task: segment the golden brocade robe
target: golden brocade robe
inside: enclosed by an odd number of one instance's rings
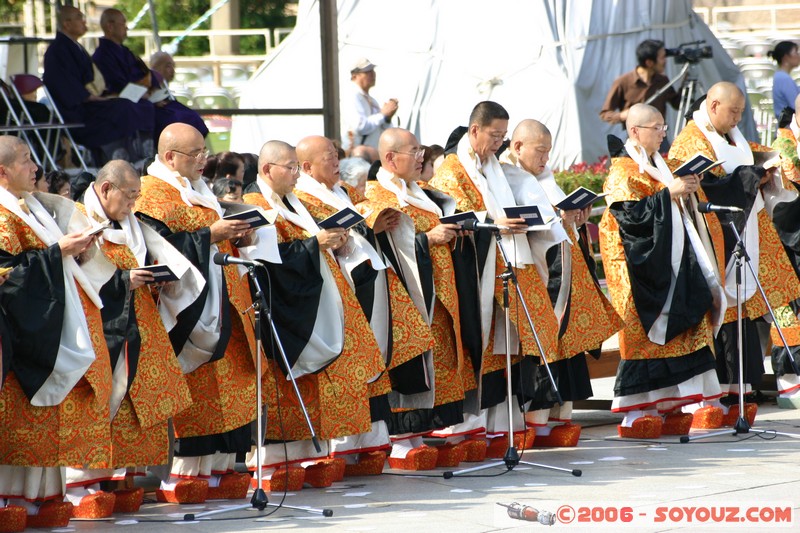
[[[706,346],[713,346],[713,332],[710,311],[706,313],[700,323],[678,335],[662,346],[650,341],[643,327],[634,302],[628,270],[618,224],[611,212],[607,208],[602,217],[599,229],[601,253],[609,292],[614,307],[624,322],[624,328],[619,333],[619,341],[621,358],[627,360],[658,359],[683,356],[701,349]],[[607,203],[642,200],[664,189],[665,186],[645,173],[640,172],[638,163],[627,157],[613,159],[604,187]]]
[[[430,329],[434,339],[433,354],[434,377],[434,406],[443,405],[464,399],[464,392],[477,387],[471,361],[466,355],[462,346],[458,295],[456,291],[455,272],[451,253],[448,244],[429,246],[436,299],[434,305]],[[391,208],[403,212],[413,221],[416,233],[427,232],[440,224],[438,216],[433,213],[408,205],[402,207],[398,204],[396,195],[375,182],[368,182],[366,192],[369,201],[359,206],[373,210],[366,220],[371,227],[378,216],[384,209]]]
[[[387,370],[395,368],[433,347],[434,341],[430,330],[414,304],[396,273],[388,267],[385,271],[387,278],[387,289],[391,312],[392,334],[391,359]],[[336,208],[322,202],[319,198],[296,189],[294,193],[301,201],[315,220],[322,220],[336,213]],[[370,397],[388,393],[391,387],[388,373],[384,372],[378,380],[370,384]],[[346,191],[354,202],[366,199],[351,188],[345,187]]]
[[[548,362],[553,362],[561,358],[558,347],[558,326],[550,299],[536,269],[532,264],[524,268],[515,268],[515,272]],[[456,154],[449,154],[430,182],[430,185],[450,196],[456,201],[457,211],[486,211],[482,196],[471,180]],[[522,354],[540,356],[533,334],[517,297],[516,291],[512,288],[509,292],[509,304],[511,319],[517,329],[522,346]],[[483,355],[483,374],[505,368],[505,356],[494,352],[494,321],[493,319],[488,344]],[[501,280],[495,279],[495,302],[498,306],[502,305],[503,292]],[[499,250],[496,256],[496,274],[502,273],[505,269]]]
[[[759,262],[758,277],[773,309],[780,307],[800,297],[800,283],[788,258],[775,228],[766,210],[762,209],[758,214],[759,248]],[[714,149],[694,121],[690,121],[677,137],[670,150],[670,157],[681,163],[688,160],[698,152],[716,161]],[[723,278],[719,283],[724,284],[726,262],[724,255],[724,242],[721,223],[716,213],[704,214],[711,237],[720,274]],[[753,319],[766,315],[768,310],[759,290],[744,304],[745,317]],[[735,306],[726,311],[724,322],[728,323],[736,321],[736,311]],[[766,147],[750,142],[750,146],[753,151],[771,151]],[[722,177],[726,174],[720,166],[711,171],[715,176]],[[697,192],[700,201],[708,201],[701,187]]]
[[[169,457],[168,420],[191,405],[191,396],[184,376],[171,346],[169,338],[160,317],[149,286],[145,285],[133,291],[132,295],[138,332],[141,338],[136,374],[111,426],[113,468],[166,464]],[[101,249],[105,256],[120,270],[134,269],[139,266],[135,257],[127,246],[104,240]],[[78,204],[79,209],[84,210],[82,205]]]
[[[369,432],[371,428],[368,381],[386,369],[380,350],[359,303],[330,253],[322,253],[333,275],[340,293],[344,311],[345,339],[343,351],[334,361],[317,373],[303,375],[296,380],[318,438],[326,440]],[[307,440],[310,435],[301,409],[290,383],[277,363],[269,359],[263,379],[267,400],[266,438],[276,440]],[[307,239],[311,237],[306,231],[279,216],[275,223],[279,243]],[[258,206],[268,211],[271,207],[261,193],[251,193],[244,196],[245,203]],[[320,309],[317,318],[325,321],[326,310]]]
[[[559,339],[559,359],[566,359],[578,354],[598,348],[604,341],[623,328],[624,323],[608,299],[602,292],[589,269],[578,241],[579,235],[571,228],[567,231],[574,245],[564,243],[571,253],[571,279],[562,281],[570,283],[569,311],[569,322],[566,329]]]
[[[240,276],[236,265],[227,265],[223,269],[231,310],[231,336],[224,355],[221,359],[204,364],[185,376],[193,403],[174,418],[175,429],[177,437],[190,437],[223,433],[243,426],[256,418],[256,381],[255,362],[256,352],[253,313],[248,310],[252,303],[248,281]],[[143,176],[142,181],[142,195],[136,204],[135,210],[161,222],[167,226],[172,233],[193,232],[209,226],[220,218],[216,211],[200,206],[187,205],[180,197],[179,191],[162,180],[151,176]],[[232,253],[232,246],[228,240],[217,243],[220,253]]]
[[[110,442],[109,403],[111,388],[111,372],[108,352],[104,337],[100,311],[78,285],[78,292],[87,321],[95,359],[87,371],[61,403],[55,406],[37,407],[31,404],[11,370],[0,393],[0,464],[45,467],[68,466],[90,468],[106,468],[110,466]],[[46,246],[22,219],[0,206],[0,249],[13,256],[32,250],[44,250]]]

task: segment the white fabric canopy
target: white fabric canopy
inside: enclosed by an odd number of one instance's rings
[[[458,125],[466,125],[470,111],[477,102],[490,99],[502,104],[510,113],[510,130],[523,118],[535,118],[545,123],[555,135],[551,163],[557,169],[579,161],[592,162],[607,153],[606,134],[622,135],[622,128],[601,122],[598,113],[614,78],[636,67],[635,47],[646,38],[662,39],[670,49],[682,43],[705,39],[713,48],[714,58],[701,61],[697,70],[702,88],[725,79],[745,88],[741,74],[706,25],[692,11],[691,0],[634,0],[623,2],[611,0],[496,0],[490,3],[483,0],[338,0],[338,16],[340,95],[350,94],[350,67],[358,57],[367,57],[377,65],[377,84],[370,92],[381,104],[392,96],[401,102],[394,123],[417,134],[422,143],[444,145],[450,132]],[[320,108],[322,103],[319,9],[317,0],[300,0],[296,28],[249,81],[239,100],[242,108]],[[234,117],[230,144],[233,151],[257,153],[264,141],[278,138],[294,144],[305,135],[323,134],[322,116],[288,116]],[[749,104],[740,128],[749,139],[757,139]],[[672,78],[681,68],[669,59],[666,74]],[[675,111],[668,112],[668,124],[675,124]]]

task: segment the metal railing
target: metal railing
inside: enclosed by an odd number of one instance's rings
[[[741,31],[764,30],[774,31],[783,30],[800,30],[800,3],[789,3],[785,4],[750,5],[742,6],[716,6],[708,8],[695,8],[695,12],[699,14],[715,33],[719,31]],[[748,16],[745,22],[740,23],[730,20],[731,15],[752,15],[760,13],[768,15],[769,23],[764,23],[754,20],[754,16]],[[786,18],[789,12],[794,12],[791,17]]]

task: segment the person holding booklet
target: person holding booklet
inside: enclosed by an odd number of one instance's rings
[[[432,348],[433,340],[430,329],[414,306],[400,279],[392,269],[388,268],[382,253],[376,248],[375,233],[392,230],[399,224],[401,213],[393,209],[387,209],[377,214],[373,229],[362,223],[348,232],[347,243],[335,252],[336,260],[345,278],[353,288],[374,333],[388,370],[369,383],[372,430],[368,433],[331,440],[331,455],[344,456],[348,464],[346,473],[377,474],[381,472],[386,458],[386,451],[391,448],[387,423],[391,417],[388,395],[391,390],[391,377],[397,367]],[[340,185],[335,147],[329,139],[319,136],[309,136],[298,142],[297,153],[301,169],[294,192],[321,228],[327,227],[327,223],[344,223],[348,229],[364,219],[356,210],[356,203],[367,199],[348,185]]]
[[[265,349],[270,357],[263,378],[267,399],[266,444],[262,446],[265,490],[281,490],[288,474],[290,490],[299,490],[304,482],[316,487],[328,486],[346,472],[345,460],[330,459],[331,444],[347,437],[371,433],[373,429],[370,407],[375,388],[370,384],[386,370],[378,343],[354,291],[336,261],[336,252],[349,244],[348,231],[342,228],[320,229],[310,212],[293,193],[300,169],[296,150],[285,142],[275,140],[264,143],[259,154],[257,191],[244,195],[245,203],[277,212],[276,225],[281,263],[264,263],[270,275],[261,281],[261,287],[269,287],[276,328],[292,372],[297,382],[321,447],[319,451],[314,448],[306,421],[287,375],[288,371],[269,341],[265,340]],[[328,144],[317,154],[331,172],[336,168],[331,160],[336,154]],[[376,473],[382,469],[382,455],[363,458],[367,472]],[[375,435],[365,435],[365,442],[373,437],[379,450],[382,445],[380,431]],[[248,467],[256,467],[254,447],[248,456]],[[265,320],[262,337],[269,340],[271,332]],[[285,463],[300,463],[287,471],[282,468]],[[352,446],[356,452],[361,448],[356,437]]]
[[[535,266],[535,259],[526,235],[528,227],[522,219],[509,218],[503,208],[516,205],[514,192],[495,154],[507,133],[509,115],[502,106],[492,101],[483,101],[472,109],[466,134],[454,140],[456,151],[448,155],[431,180],[429,184],[454,198],[460,211],[487,211],[487,220],[511,229],[502,231],[502,244],[514,269],[544,352],[540,353],[529,324],[513,288],[510,292],[510,303],[512,330],[510,351],[513,363],[515,393],[523,404],[534,397],[535,357],[545,357],[554,361],[558,353],[558,324],[544,284]],[[482,359],[481,372],[482,408],[487,410],[487,433],[496,437],[490,445],[490,456],[502,456],[507,449],[508,411],[505,401],[515,401],[506,397],[506,353],[502,282],[495,277],[505,270],[504,260],[491,232],[480,231],[475,233],[476,249],[480,255],[480,322]],[[518,409],[519,419],[514,422],[521,432],[525,430],[522,412]]]
[[[791,220],[779,215],[787,213],[786,207],[798,196],[782,188],[780,170],[767,170],[756,162],[757,154],[771,149],[747,141],[737,127],[745,108],[745,96],[736,85],[729,82],[719,82],[711,87],[706,96],[696,107],[689,122],[676,138],[670,151],[670,157],[682,163],[694,158],[698,153],[713,161],[725,161],[722,165],[704,174],[697,198],[717,205],[738,207],[746,210],[744,215],[734,215],[733,219],[743,236],[750,261],[774,310],[800,297],[800,284],[776,229],[791,231]],[[739,414],[737,395],[748,391],[738,391],[739,356],[737,347],[736,284],[732,251],[735,244],[734,237],[727,227],[730,215],[711,213],[704,215],[713,246],[718,278],[725,289],[728,307],[722,327],[716,337],[717,374],[726,396],[714,405],[723,409],[725,417],[706,421],[703,427],[716,427],[734,424]],[[749,268],[745,268],[743,315],[744,372],[746,388],[759,385],[763,372],[763,348],[769,331],[768,310]],[[745,416],[752,423],[756,413],[756,403],[747,403]],[[787,247],[797,241],[786,240]]]
[[[558,186],[547,163],[552,144],[551,133],[544,124],[531,118],[520,122],[514,130],[509,148],[500,158],[502,169],[511,186],[518,205],[539,205],[544,216],[560,216],[560,224],[555,224],[546,232],[529,233],[528,240],[535,257],[539,274],[545,283],[559,323],[558,353],[550,367],[564,403],[559,407],[544,365],[536,367],[535,396],[527,408],[526,421],[535,428],[534,447],[577,446],[581,427],[571,424],[573,402],[586,399],[593,395],[586,359],[586,353],[599,358],[601,343],[622,328],[623,322],[601,289],[597,277],[588,233],[584,224],[598,195],[582,188],[567,196]]]
[[[177,439],[171,473],[164,478],[157,494],[158,500],[182,503],[201,502],[207,498],[244,498],[249,486],[250,476],[233,471],[236,453],[250,451],[250,424],[256,417],[255,393],[256,389],[255,357],[261,357],[256,352],[249,283],[234,265],[219,267],[211,263],[215,253],[233,253],[234,247],[254,245],[249,222],[222,219],[223,211],[218,201],[201,177],[207,154],[202,134],[190,125],[175,123],[166,127],[160,136],[157,158],[147,169],[135,207],[136,216],[178,249],[205,278],[206,286],[197,294],[176,293],[175,299],[190,298],[189,305],[182,312],[175,302],[163,316],[175,325],[169,329],[170,341],[188,383],[193,403],[174,417],[174,426]],[[162,291],[160,300],[168,296]]]
[[[479,406],[475,373],[481,362],[467,355],[462,340],[462,327],[476,327],[462,322],[460,285],[454,263],[452,246],[458,248],[459,225],[440,222],[442,217],[454,214],[455,201],[430,187],[424,190],[418,185],[424,152],[416,137],[407,130],[392,127],[382,134],[379,141],[381,164],[374,181],[368,181],[366,192],[368,200],[360,206],[371,212],[366,220],[375,229],[377,242],[406,287],[416,309],[432,332],[434,345],[390,374],[396,391],[391,396],[393,412],[390,427],[393,445],[389,461],[390,467],[408,470],[425,470],[440,466],[454,466],[466,459],[481,460],[485,453],[485,441],[466,439],[472,433],[483,433],[483,423],[465,429],[465,420],[478,420]],[[380,233],[376,229],[381,216],[387,209],[401,214],[398,223]],[[439,449],[422,444],[422,435],[449,437],[447,443]]]
[[[628,140],[611,153],[612,162],[604,188],[608,205],[600,224],[600,245],[609,293],[614,306],[626,325],[619,334],[621,361],[617,371],[612,411],[626,414],[618,430],[620,437],[639,438],[657,438],[661,435],[686,435],[695,418],[722,418],[721,410],[714,406],[693,415],[681,412],[681,407],[700,401],[713,401],[722,396],[715,370],[714,338],[727,304],[717,275],[715,257],[696,207],[695,193],[700,190],[701,177],[693,174],[677,179],[658,151],[665,132],[663,116],[652,105],[636,104],[630,108],[627,122]]]
[[[108,90],[115,94],[121,94],[129,84],[137,85],[146,90],[139,101],[153,102],[155,119],[152,139],[157,140],[166,126],[177,122],[189,124],[198,130],[204,138],[208,133],[208,129],[203,120],[197,112],[174,100],[167,97],[156,100],[152,99],[160,93],[161,84],[160,75],[149,69],[144,62],[123,44],[127,36],[127,20],[122,12],[113,8],[108,8],[101,14],[100,23],[104,36],[99,39],[98,45],[92,56],[94,63],[102,74]]]
[[[192,400],[180,365],[170,344],[168,334],[149,287],[156,280],[151,272],[139,269],[157,261],[183,274],[177,286],[162,289],[164,296],[160,303],[163,312],[169,294],[199,294],[205,284],[201,274],[176,250],[152,229],[139,221],[133,214],[133,207],[141,192],[139,175],[128,162],[115,159],[101,168],[95,182],[86,189],[83,205],[77,205],[101,232],[98,241],[103,254],[117,269],[111,279],[101,288],[103,331],[111,360],[113,383],[110,405],[111,427],[111,468],[104,471],[102,477],[120,482],[120,489],[114,491],[115,499],[114,509],[118,512],[136,512],[141,504],[144,492],[141,487],[133,488],[132,474],[143,474],[144,467],[168,464],[172,444],[168,437],[169,420],[190,405]],[[183,305],[173,309],[177,313],[188,307],[192,298],[182,298]]]

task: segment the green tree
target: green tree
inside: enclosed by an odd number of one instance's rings
[[[2,0],[0,3],[0,34],[22,33],[18,31],[10,31],[9,26],[18,24],[22,24],[22,19],[23,5],[26,0]]]
[[[284,15],[287,0],[240,0],[240,16],[242,28],[294,27],[296,17]],[[212,6],[217,3],[212,0],[154,0],[159,28],[163,30],[174,30],[183,29],[190,25]],[[208,39],[198,37],[188,37],[180,43],[177,54],[190,56],[203,55],[209,52]],[[265,48],[263,38],[258,36],[245,36],[240,41],[241,54],[254,54],[262,52]],[[117,6],[130,21],[139,11],[147,0],[119,0]],[[127,44],[135,53],[144,54],[144,45],[141,39],[133,39]],[[137,29],[152,28],[149,13],[138,24]],[[210,29],[210,19],[201,25],[199,29]]]

